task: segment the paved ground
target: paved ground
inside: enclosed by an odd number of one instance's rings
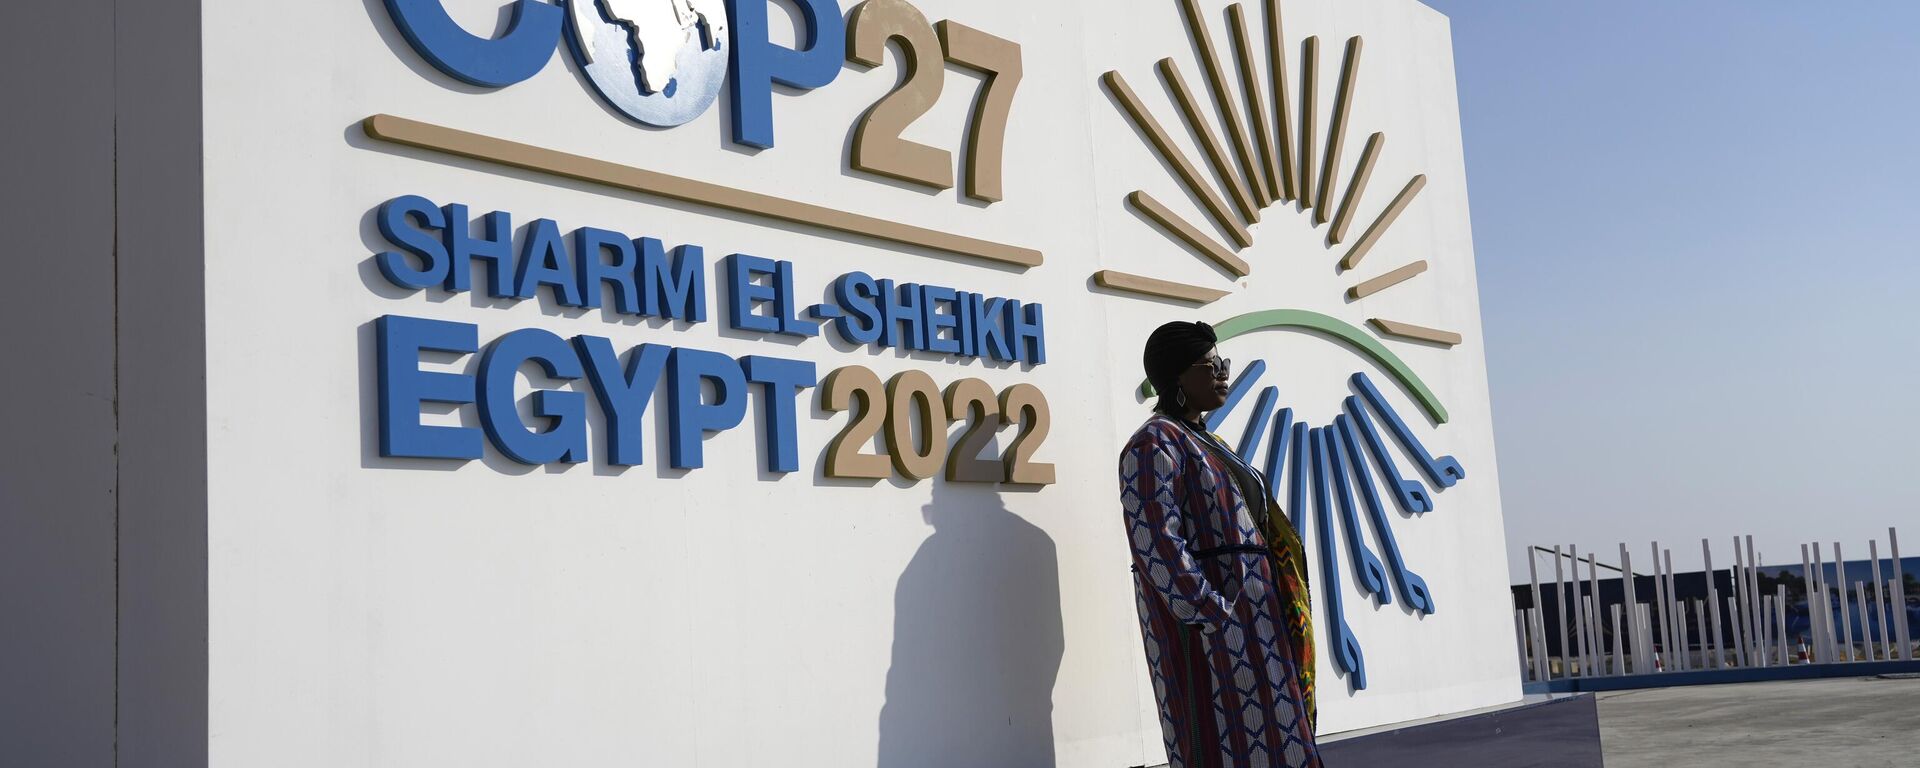
[[[1920,765],[1920,679],[1836,678],[1832,679],[1650,689],[1597,693],[1606,768],[1734,768],[1752,768],[1821,766],[1825,768],[1910,768]]]

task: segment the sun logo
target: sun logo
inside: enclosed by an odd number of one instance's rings
[[[1324,247],[1342,276],[1352,275],[1427,184],[1425,174],[1414,174],[1383,205],[1366,194],[1388,137],[1380,131],[1368,135],[1350,175],[1341,174],[1364,44],[1360,35],[1347,39],[1325,132],[1318,126],[1321,40],[1309,35],[1301,44],[1299,81],[1289,80],[1280,0],[1265,0],[1264,50],[1255,49],[1242,4],[1226,6],[1226,26],[1235,77],[1233,81],[1197,0],[1177,0],[1199,61],[1205,102],[1171,57],[1154,65],[1159,79],[1211,175],[1210,179],[1119,71],[1107,71],[1099,80],[1118,108],[1224,238],[1218,237],[1138,188],[1127,195],[1125,203],[1177,246],[1241,279],[1254,270],[1237,252],[1253,246],[1256,225],[1278,204],[1291,205],[1316,228],[1324,228]],[[1380,486],[1406,516],[1433,511],[1435,497],[1417,477],[1402,473],[1383,431],[1437,491],[1466,478],[1460,461],[1430,453],[1365,371],[1347,377],[1351,391],[1330,423],[1317,427],[1295,420],[1293,408],[1278,408],[1279,387],[1262,387],[1249,413],[1241,408],[1268,368],[1258,359],[1240,373],[1224,406],[1209,415],[1207,428],[1217,431],[1238,413],[1245,414],[1236,452],[1260,468],[1320,564],[1320,608],[1331,657],[1356,691],[1368,685],[1360,643],[1346,620],[1338,540],[1357,585],[1378,607],[1392,603],[1396,590],[1405,608],[1424,615],[1435,611],[1435,598],[1425,581],[1409,567],[1396,542]],[[1451,349],[1463,341],[1458,333],[1382,317],[1366,318],[1371,332],[1327,314],[1288,307],[1247,313],[1214,323],[1223,354],[1232,340],[1266,329],[1299,329],[1340,343],[1392,377],[1436,426],[1448,422],[1447,409],[1417,374],[1383,340]],[[1173,280],[1101,269],[1092,276],[1094,284],[1118,293],[1208,305],[1230,292]],[[1429,271],[1428,261],[1415,260],[1351,283],[1344,293],[1350,303],[1400,285]],[[1348,237],[1364,213],[1372,217],[1356,238]],[[1372,529],[1380,554],[1366,542],[1362,520]],[[1151,398],[1151,387],[1143,383],[1138,394]]]

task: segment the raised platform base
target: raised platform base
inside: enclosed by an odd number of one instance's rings
[[[1529,693],[1543,692],[1556,693],[1591,692],[1632,689],[1845,677],[1862,677],[1886,674],[1920,673],[1920,661],[1874,661],[1866,662],[1795,665],[1755,668],[1725,669],[1553,680],[1546,683],[1526,683],[1523,688]]]
[[[1530,695],[1515,705],[1442,718],[1326,736],[1321,742],[1322,759],[1330,766],[1420,766],[1424,768],[1517,768],[1549,765],[1558,768],[1603,768],[1596,700],[1591,695]]]

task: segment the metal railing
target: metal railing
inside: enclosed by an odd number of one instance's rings
[[[1763,564],[1750,535],[1733,537],[1733,565],[1723,570],[1713,569],[1711,541],[1702,539],[1703,571],[1683,578],[1704,577],[1704,591],[1690,588],[1684,597],[1672,563],[1672,552],[1651,543],[1651,575],[1635,572],[1627,545],[1619,544],[1619,566],[1599,561],[1593,552],[1586,553],[1584,581],[1577,547],[1528,547],[1530,608],[1516,595],[1514,617],[1518,656],[1524,678],[1532,682],[1696,670],[1914,659],[1896,529],[1887,529],[1892,578],[1882,581],[1878,541],[1869,542],[1871,584],[1856,579],[1849,586],[1841,543],[1832,542],[1832,563],[1823,562],[1820,544],[1801,544],[1801,570],[1809,624],[1790,633],[1788,588],[1784,578],[1765,577],[1774,582],[1771,594],[1762,593]],[[1600,570],[1615,571],[1620,586],[1609,602],[1601,588]],[[1553,555],[1552,581],[1542,590],[1537,554]],[[1853,636],[1857,614],[1862,637]],[[1639,593],[1650,578],[1651,594]]]

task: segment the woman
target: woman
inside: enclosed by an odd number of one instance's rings
[[[1224,404],[1228,391],[1228,362],[1217,355],[1215,333],[1206,323],[1171,322],[1158,328],[1146,341],[1145,371],[1159,398],[1152,415],[1133,436],[1120,456],[1120,483],[1144,639],[1171,768],[1248,768],[1320,766],[1313,726],[1311,630],[1303,552],[1290,524],[1266,491],[1264,477],[1203,427],[1203,414]]]

